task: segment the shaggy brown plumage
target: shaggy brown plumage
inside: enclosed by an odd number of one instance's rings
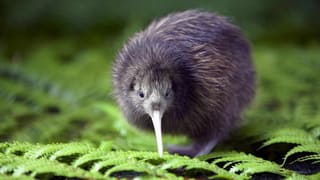
[[[136,34],[125,44],[118,54],[113,69],[113,82],[116,99],[121,109],[129,122],[143,129],[152,130],[153,126],[147,110],[149,106],[155,107],[155,103],[150,99],[152,92],[156,92],[157,108],[163,109],[162,124],[162,131],[166,133],[186,135],[193,139],[194,144],[186,147],[171,146],[169,151],[192,156],[206,154],[237,125],[242,111],[253,98],[255,89],[255,72],[252,65],[249,44],[237,26],[233,25],[225,18],[212,13],[198,10],[189,10],[184,12],[174,13],[153,22],[143,31]]]

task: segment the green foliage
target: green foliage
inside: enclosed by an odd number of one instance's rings
[[[250,179],[254,174],[266,172],[280,175],[280,176],[289,178],[298,177],[302,178],[303,176],[282,167],[278,164],[252,155],[239,152],[216,152],[197,158],[192,159],[176,155],[171,155],[166,153],[161,159],[156,152],[142,151],[124,151],[116,149],[110,149],[111,142],[105,142],[98,146],[86,143],[46,144],[48,145],[23,143],[13,142],[15,143],[0,143],[0,171],[3,175],[15,177],[23,177],[41,178],[56,177],[60,176],[72,178],[107,179],[111,177],[116,177],[118,172],[130,172],[134,175],[138,175],[144,177],[153,177],[175,179],[180,178],[173,172],[183,169],[186,177],[191,176],[195,173],[201,173],[209,175],[212,178],[235,179]]]
[[[222,152],[218,153],[211,153],[200,158],[204,160],[213,159],[214,159],[212,163],[216,164],[221,162],[225,163],[222,168],[230,168],[228,172],[238,173],[246,178],[250,178],[252,174],[267,172],[271,173],[278,174],[285,177],[290,175],[292,172],[283,168],[279,165],[271,161],[268,161],[261,158],[259,158],[249,154],[234,152]]]
[[[144,179],[176,179],[208,177],[212,179],[245,179],[258,178],[267,175],[277,178],[290,179],[320,179],[320,78],[319,74],[320,62],[319,45],[305,47],[285,46],[273,47],[262,45],[255,46],[254,56],[258,77],[257,97],[243,117],[243,124],[231,135],[230,140],[218,145],[213,153],[193,159],[166,153],[162,159],[156,153],[155,140],[152,133],[142,132],[130,126],[124,119],[112,98],[110,72],[111,61],[114,56],[115,48],[126,38],[120,37],[109,41],[103,45],[96,45],[85,48],[72,39],[66,39],[44,42],[24,53],[10,58],[0,51],[0,141],[0,179],[43,179],[66,178],[92,179],[129,178],[138,177]],[[164,136],[165,144],[184,144],[189,141],[183,137]],[[128,36],[136,26],[134,24],[123,33]]]
[[[58,176],[84,178],[103,179],[107,179],[111,176],[115,176],[116,172],[129,171],[138,172],[140,175],[148,177],[159,177],[173,179],[179,178],[170,171],[184,168],[187,172],[195,169],[209,171],[213,173],[217,173],[221,178],[244,178],[233,173],[220,168],[213,163],[209,163],[196,159],[192,159],[175,155],[170,155],[166,153],[161,159],[156,152],[138,151],[126,151],[106,149],[102,143],[99,147],[94,147],[86,143],[53,144],[43,145],[34,145],[26,143],[1,143],[0,159],[0,173],[17,177],[28,175],[34,178],[42,178],[52,174],[52,176]],[[111,142],[105,142],[109,144]]]

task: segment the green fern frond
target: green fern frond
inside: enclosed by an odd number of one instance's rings
[[[1,174],[0,172],[0,179],[5,180],[32,180],[36,179],[32,177],[31,176],[23,175],[16,176]]]
[[[319,180],[320,176],[320,174],[316,175],[306,176],[295,173],[296,174],[292,174],[292,175],[285,178],[283,179],[288,180]]]
[[[314,156],[308,156],[304,158],[307,158],[309,160],[319,160],[316,158],[320,156],[320,143],[316,144],[300,145],[293,148],[289,151],[286,154],[284,158],[284,164],[288,158],[289,157],[293,155],[293,154],[305,152],[310,153],[316,153],[316,155]],[[312,159],[312,157],[314,157],[317,159]]]
[[[5,174],[13,171],[15,176],[23,175],[29,172],[35,177],[44,173],[51,173],[68,177],[101,177],[105,178],[109,177],[115,173],[125,171],[139,173],[139,176],[165,178],[179,178],[170,171],[182,168],[186,171],[190,171],[197,170],[210,172],[215,174],[209,178],[241,179],[250,179],[253,174],[268,172],[280,175],[284,177],[290,177],[294,172],[283,168],[279,165],[273,162],[262,159],[249,154],[234,152],[218,152],[192,159],[188,157],[184,157],[176,155],[171,155],[166,152],[161,159],[156,152],[136,151],[110,151],[111,143],[106,141],[98,147],[92,145],[87,143],[74,143],[62,144],[34,145],[27,143],[20,143],[16,142],[11,144],[5,143],[0,143],[0,146],[6,154],[3,154],[0,158],[0,174]],[[310,151],[318,152],[318,147],[309,148],[292,150],[288,156],[299,152]],[[71,157],[77,154],[77,159],[67,162],[59,162],[60,157]],[[84,170],[81,166],[85,164],[89,171]],[[73,169],[74,174],[65,174]],[[315,156],[310,156],[305,158],[320,158]],[[29,163],[33,163],[32,166],[24,167]],[[209,163],[203,160],[210,160],[213,159],[213,161]],[[221,163],[225,164],[222,167],[217,166]],[[23,150],[23,153],[14,154]],[[58,168],[50,167],[54,165]],[[82,173],[90,173],[85,175]]]
[[[120,171],[131,171],[145,173],[149,175],[156,176],[166,176],[171,173],[160,169],[155,165],[145,161],[147,161],[160,159],[157,153],[153,152],[147,152],[125,151],[104,152],[100,151],[94,151],[77,159],[73,164],[73,166],[80,166],[88,162],[95,161],[90,171],[97,172],[104,168],[108,169],[105,174],[107,176],[115,172]],[[172,158],[168,153],[164,159]],[[174,177],[171,174],[170,177]]]
[[[15,153],[23,154],[30,150],[31,149],[38,147],[36,146],[38,145],[34,145],[26,142],[15,142],[10,144],[6,147],[6,148],[4,153],[7,154],[17,154]],[[2,144],[1,142],[0,144]]]
[[[105,176],[108,177],[113,173],[117,172],[126,171],[131,171],[139,173],[141,173],[140,176],[145,176],[150,178],[151,177],[156,178],[154,177],[169,179],[181,179],[174,174],[169,172],[164,169],[160,168],[156,165],[152,165],[152,164],[146,162],[133,159],[122,159],[126,161],[120,162],[116,162],[117,165],[114,166],[110,168],[105,172]]]
[[[229,172],[236,173],[241,175],[245,177],[251,177],[251,175],[258,173],[264,172],[268,172],[281,175],[285,177],[293,173],[293,172],[286,169],[282,168],[277,164],[271,161],[268,161],[250,154],[246,154],[241,152],[216,152],[201,157],[201,159],[207,160],[212,159],[213,159],[212,163],[214,164],[221,163],[225,163],[223,167],[223,168],[227,168],[231,165]]]
[[[312,180],[319,180],[320,178],[320,173],[318,173],[311,175],[307,176],[307,179]]]
[[[5,153],[6,149],[10,146],[10,143],[6,142],[2,143],[0,143],[0,153]]]
[[[147,160],[154,159],[159,159],[159,155],[158,154],[154,152],[136,151],[120,151],[122,150],[108,152],[100,149],[95,150],[97,151],[92,151],[78,158],[73,162],[73,166],[77,167],[82,165],[91,161],[106,160],[108,160],[114,158],[120,158],[124,157],[130,159],[135,159],[144,160],[149,159]]]
[[[309,160],[313,161],[313,165],[314,164],[320,163],[320,154],[315,154],[317,155],[308,155],[297,159],[296,161],[308,161]]]
[[[79,168],[71,167],[65,164],[57,162],[58,161],[53,161],[46,159],[30,159],[20,156],[13,155],[9,154],[0,154],[0,173],[3,174],[13,172],[13,176],[17,176],[24,175],[31,172],[31,176],[34,177],[41,174],[50,173],[61,175],[67,177],[95,178],[100,179],[104,177],[100,174],[98,173],[88,172],[83,170]]]
[[[41,157],[47,157],[60,150],[66,145],[64,144],[49,144],[44,146],[40,146],[37,148],[32,148],[32,149],[27,151],[24,155],[25,157],[33,159],[37,159]]]
[[[94,164],[91,169],[90,171],[95,172],[97,172],[104,168],[108,168],[119,165],[127,163],[129,159],[125,158],[114,157],[106,160],[99,161],[95,163]]]
[[[52,155],[51,155],[49,159],[52,160],[54,160],[58,158],[63,156],[78,155],[86,154],[87,153],[94,150],[94,148],[92,144],[84,143],[72,143],[70,144],[66,144],[66,146],[64,147],[62,147],[62,149],[57,151]]]
[[[295,128],[282,128],[284,129],[279,129],[275,131],[269,132],[269,133],[265,135],[265,139],[267,139],[260,148],[264,147],[277,143],[283,143],[302,144],[310,144],[317,143],[318,141],[314,136],[307,132],[301,129]]]
[[[97,151],[92,151],[88,153],[81,156],[74,161],[73,164],[74,167],[78,167],[84,164],[89,162],[104,159],[102,158],[108,154],[109,153],[103,150],[95,150]]]
[[[161,169],[167,169],[165,170],[172,169],[183,168],[187,170],[198,169],[206,170],[216,174],[216,175],[209,177],[212,178],[216,178],[235,179],[247,179],[247,177],[243,176],[233,173],[226,171],[226,170],[219,167],[215,164],[213,163],[209,163],[196,158],[195,159],[191,159],[187,157],[175,156],[175,158],[171,158],[166,161],[161,167]]]
[[[126,162],[124,162],[120,163],[111,168],[106,171],[105,176],[109,177],[112,173],[122,171],[135,171],[133,172],[145,173],[154,176],[156,175],[155,171],[156,167],[151,165],[152,164],[144,163],[141,161],[139,162],[135,160],[131,159],[130,161],[128,158]]]
[[[183,157],[175,155],[170,155],[166,153],[161,159],[156,152],[134,151],[119,151],[105,152],[98,151],[94,153],[94,151],[80,157],[74,161],[73,166],[80,166],[86,163],[91,162],[95,162],[90,171],[99,171],[104,168],[108,168],[106,174],[110,174],[116,170],[130,170],[140,172],[145,172],[152,175],[157,176],[166,176],[169,172],[166,170],[181,168],[188,170],[197,169],[207,170],[216,174],[220,177],[231,179],[242,179],[244,178],[233,173],[230,173],[214,164],[210,164],[206,162],[195,159],[191,159],[187,157]],[[147,170],[144,168],[159,169],[155,172],[145,171]],[[157,162],[154,166],[150,162],[150,161]],[[139,166],[136,170],[134,164]]]

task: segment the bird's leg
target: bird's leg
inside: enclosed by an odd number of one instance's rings
[[[210,139],[210,140],[199,143],[199,150],[196,155],[197,156],[205,155],[206,154],[210,153],[213,148],[217,145],[218,141],[218,139],[214,138],[212,139]]]
[[[176,153],[180,155],[186,155],[192,157],[198,156],[202,155],[207,154],[213,149],[218,142],[218,139],[213,138],[209,140],[202,140],[204,139],[199,140],[199,139],[194,141],[194,143],[188,146],[169,145],[167,147],[168,151],[173,154]]]
[[[194,146],[193,144],[191,145],[186,146],[172,145],[167,145],[167,149],[171,155],[172,154],[186,155],[192,157],[193,157],[197,154],[197,150]]]

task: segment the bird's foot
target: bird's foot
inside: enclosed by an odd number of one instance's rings
[[[192,145],[187,146],[171,145],[167,145],[167,149],[170,154],[175,154],[184,155],[188,156],[193,157],[196,155],[198,150]]]
[[[185,155],[191,157],[199,156],[210,153],[210,151],[214,148],[218,141],[216,139],[212,139],[212,140],[204,142],[197,142],[191,145],[187,146],[171,145],[167,145],[167,150],[168,148],[169,153],[174,154]]]

